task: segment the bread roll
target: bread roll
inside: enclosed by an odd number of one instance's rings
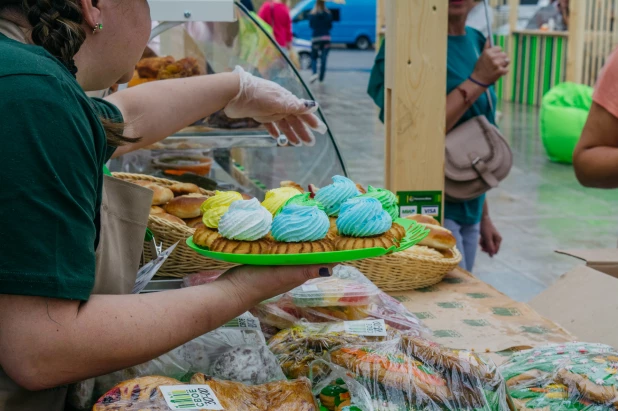
[[[438,225],[425,224],[425,228],[426,226],[430,231],[429,235],[425,239],[419,243],[419,245],[426,246],[434,248],[438,250],[449,250],[456,246],[456,240],[451,231]]]
[[[134,180],[136,181],[131,181],[132,183],[149,189],[153,191],[153,196],[152,205],[156,206],[165,204],[173,198],[174,196],[173,192],[169,189],[153,182],[148,181],[144,180]]]
[[[196,228],[200,226],[201,225],[203,225],[202,216],[200,216],[190,219],[185,219],[185,223],[186,223],[188,227],[192,228]]]
[[[188,194],[171,199],[166,205],[165,208],[166,212],[180,218],[187,219],[198,217],[202,214],[200,207],[208,198],[208,197],[201,194]]]
[[[174,223],[181,225],[186,226],[186,222],[181,219],[173,215],[166,213],[162,213],[164,214],[160,214],[154,215],[155,217],[163,219],[169,222]]]
[[[200,193],[200,190],[198,186],[194,184],[190,183],[179,183],[169,186],[168,188],[173,192],[175,196],[179,196],[184,195],[195,193]]]
[[[164,214],[165,212],[166,211],[162,208],[158,206],[151,206],[150,211],[150,215]]]
[[[415,221],[421,224],[437,225],[440,226],[440,222],[433,217],[428,215],[416,214],[408,216],[404,218]]]
[[[439,251],[429,247],[416,245],[402,252],[405,253],[417,256],[431,257],[438,258],[443,258],[443,255]]]

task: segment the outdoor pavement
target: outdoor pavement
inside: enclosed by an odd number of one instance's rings
[[[577,181],[571,166],[551,163],[546,159],[538,134],[538,109],[534,107],[506,104],[499,107],[503,114],[500,126],[511,144],[514,154],[514,167],[509,177],[488,195],[491,217],[503,237],[501,253],[492,259],[480,253],[474,271],[475,275],[516,300],[527,301],[549,286],[562,274],[581,262],[573,258],[554,253],[558,249],[597,248],[615,248],[618,242],[618,191],[606,191],[582,188]],[[384,128],[378,119],[378,112],[366,91],[374,53],[346,50],[332,50],[326,79],[323,84],[315,83],[311,88],[324,113],[343,154],[351,178],[364,185],[382,186],[384,169]],[[309,73],[304,71],[303,76],[309,79]]]

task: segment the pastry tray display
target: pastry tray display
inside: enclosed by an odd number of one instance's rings
[[[274,266],[297,265],[330,264],[379,257],[391,253],[405,250],[421,242],[429,233],[427,229],[414,221],[403,219],[398,219],[395,221],[406,229],[406,236],[399,247],[392,247],[388,249],[382,248],[370,248],[340,251],[310,253],[304,254],[238,254],[214,252],[197,245],[193,242],[193,237],[189,237],[186,242],[189,247],[201,255],[217,260],[236,264],[264,266],[270,265]]]

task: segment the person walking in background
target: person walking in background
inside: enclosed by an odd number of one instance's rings
[[[333,16],[330,11],[326,8],[324,0],[316,0],[315,6],[309,15],[309,25],[313,32],[312,37],[311,65],[313,74],[311,78],[311,84],[319,79],[320,83],[324,81],[328,56],[331,45],[331,37],[330,33],[332,29]],[[318,77],[318,58],[320,61],[320,69]]]
[[[272,0],[264,3],[258,12],[258,16],[273,28],[273,35],[279,46],[285,50],[291,50],[292,46],[292,25],[290,11],[288,7],[283,0]]]
[[[476,116],[484,115],[490,123],[495,124],[497,99],[491,85],[507,73],[510,60],[500,47],[490,47],[482,33],[471,27],[465,27],[469,11],[475,6],[475,0],[449,0],[446,94],[446,133]],[[502,238],[491,220],[485,194],[477,198],[461,202],[445,202],[445,217],[444,226],[452,232],[457,241],[457,247],[463,256],[460,266],[470,272],[473,268],[480,239],[480,244],[483,251],[492,256],[498,253],[501,246]],[[383,42],[371,74],[368,93],[381,109],[380,118],[384,122],[384,84],[385,42]]]

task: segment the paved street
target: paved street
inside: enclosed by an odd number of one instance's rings
[[[504,237],[501,253],[493,259],[481,254],[473,273],[516,300],[527,301],[551,284],[563,273],[580,262],[572,258],[553,253],[558,249],[591,248],[615,248],[618,240],[618,191],[606,191],[586,189],[580,186],[576,180],[571,166],[550,163],[546,158],[538,136],[538,113],[536,108],[503,104],[500,108],[504,116],[500,125],[511,143],[516,159],[513,171],[500,187],[489,194],[490,210],[496,225]],[[325,83],[311,85],[315,96],[322,106],[329,124],[341,148],[351,177],[360,183],[381,186],[383,182],[384,158],[384,129],[377,117],[377,110],[366,92],[369,75],[375,53],[344,50],[332,50]],[[308,79],[309,73],[304,71],[303,75]]]

